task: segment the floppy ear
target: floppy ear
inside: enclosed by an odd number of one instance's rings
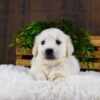
[[[34,45],[32,51],[33,56],[36,57],[38,53],[38,47],[37,38],[35,38]]]
[[[67,56],[73,55],[71,54],[74,52],[74,48],[70,37],[68,35],[66,41],[67,39],[66,43],[67,41]]]

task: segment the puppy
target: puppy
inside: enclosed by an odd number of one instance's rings
[[[47,29],[41,32],[35,39],[34,47],[33,47],[32,51],[33,57],[31,61],[31,65],[32,65],[30,70],[33,75],[35,79],[48,80],[54,81],[55,80],[59,79],[63,79],[67,77],[69,75],[71,75],[79,73],[80,69],[78,61],[72,54],[74,50],[71,40],[69,36],[64,34],[65,33],[60,30],[56,28],[50,28],[48,29]]]

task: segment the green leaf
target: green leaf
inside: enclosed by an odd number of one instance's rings
[[[14,46],[16,44],[12,43],[11,43],[7,46],[10,48]]]

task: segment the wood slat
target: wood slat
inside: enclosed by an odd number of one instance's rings
[[[100,71],[100,62],[94,62],[92,63],[92,62],[87,64],[89,64],[89,69],[98,70]],[[84,63],[80,63],[81,69],[88,69],[88,65]]]
[[[27,66],[31,66],[31,60],[20,59],[16,59],[16,65]]]
[[[100,40],[92,40],[91,43],[95,46],[100,46]]]
[[[23,50],[20,48],[16,48],[16,55],[30,55],[31,57],[32,53],[32,49],[27,49],[24,53]]]
[[[100,51],[94,51],[96,52],[89,54],[92,56],[89,58],[100,58]]]
[[[16,59],[22,59],[22,56],[20,55],[16,55]]]
[[[95,46],[100,46],[100,36],[91,36],[90,39],[91,39],[91,43]]]
[[[100,40],[100,36],[90,36],[90,39],[93,40]]]

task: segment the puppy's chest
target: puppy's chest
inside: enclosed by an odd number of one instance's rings
[[[49,74],[53,72],[57,72],[58,71],[63,70],[63,66],[59,65],[54,66],[50,65],[44,65],[42,70],[43,70],[44,73],[48,75]]]

